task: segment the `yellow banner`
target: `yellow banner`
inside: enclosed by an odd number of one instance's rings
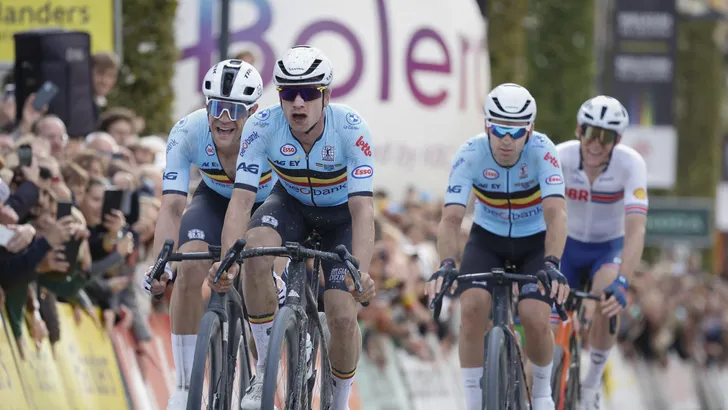
[[[92,53],[114,51],[115,47],[114,25],[114,0],[1,0],[0,5],[0,62],[13,62],[15,58],[13,34],[27,30],[43,28],[61,28],[88,32],[91,36]]]
[[[8,336],[12,337],[12,333],[8,327],[4,312],[0,312],[0,410],[26,410],[28,407],[25,397],[23,387],[17,367],[14,355],[14,348],[12,343]]]
[[[111,340],[104,330],[97,327],[87,315],[82,315],[81,323],[77,324],[74,319],[73,310],[69,304],[58,303],[58,308],[62,333],[56,350],[57,354],[57,364],[63,379],[67,382],[66,389],[69,400],[72,409],[105,410],[124,410],[128,409],[125,391],[120,372]]]
[[[28,403],[31,408],[40,409],[51,408],[61,410],[70,409],[63,380],[52,355],[49,339],[45,338],[39,351],[29,333],[28,327],[24,325],[22,339],[24,359],[21,359],[19,354],[16,355],[21,376],[26,390]]]

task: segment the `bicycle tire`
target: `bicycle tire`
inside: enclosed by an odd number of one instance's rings
[[[248,362],[250,359],[249,352],[245,351],[243,340],[243,327],[246,323],[240,319],[236,319],[234,324],[230,328],[230,337],[228,347],[228,362],[227,395],[231,408],[236,409],[235,402],[240,400],[249,386],[252,375],[249,371],[249,366]],[[237,398],[234,393],[237,386]],[[236,374],[238,377],[236,381]]]
[[[552,368],[551,379],[552,397],[554,402],[557,409],[561,408],[560,407],[559,403],[561,395],[561,386],[562,376],[564,365],[564,355],[563,346],[556,344],[554,350],[553,361],[554,365]]]
[[[302,364],[299,352],[299,346],[300,330],[298,316],[290,306],[285,306],[276,313],[269,341],[263,384],[263,391],[261,403],[261,410],[274,410],[277,387],[278,372],[283,341],[286,340],[286,351],[288,364],[286,379],[288,385],[286,403],[284,409],[288,410],[292,400],[300,399],[301,392],[295,395],[293,390],[297,384],[301,388],[302,380],[295,379],[300,375],[299,368]]]
[[[210,410],[220,409],[219,404],[226,400],[224,396],[225,390],[222,384],[224,380],[221,325],[219,317],[213,312],[206,312],[201,321],[196,343],[187,404],[187,410],[198,410],[202,408],[205,383],[207,356],[210,355],[210,375],[208,383],[208,404],[206,408]]]
[[[506,409],[508,404],[509,386],[507,341],[504,330],[500,326],[495,326],[485,335],[485,349],[484,378],[482,388],[484,409]]]
[[[316,410],[328,410],[332,404],[333,394],[333,384],[330,376],[331,368],[330,361],[328,355],[328,350],[322,349],[322,344],[318,342],[318,346],[314,346],[312,353],[312,360],[314,360],[318,350],[321,352],[321,361],[316,365],[317,362],[314,362],[314,366],[318,368],[314,368],[314,375],[320,375],[319,392],[319,406],[316,408],[313,407],[313,390],[315,387],[315,383],[309,387],[307,379],[306,384],[308,389],[307,404],[307,409]],[[319,321],[321,325],[319,337],[323,335],[326,347],[330,346],[330,333],[327,322],[326,316],[324,312],[318,312]]]
[[[567,384],[564,405],[564,410],[577,410],[581,394],[580,389],[580,380],[581,348],[576,338],[572,337],[570,342],[571,360],[569,371],[569,376]]]

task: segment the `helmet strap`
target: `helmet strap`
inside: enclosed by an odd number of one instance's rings
[[[320,119],[315,123],[306,131],[305,130],[304,134],[308,135],[317,125],[321,120],[321,116]],[[322,111],[322,116],[325,109],[324,100],[323,102],[324,98],[322,98],[322,108],[321,113]]]

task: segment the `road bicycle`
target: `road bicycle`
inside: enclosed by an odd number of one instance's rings
[[[195,350],[187,403],[187,410],[198,410],[202,408],[210,410],[223,410],[238,409],[239,400],[248,387],[252,376],[252,368],[250,358],[250,348],[248,344],[247,314],[242,293],[238,291],[240,280],[238,276],[233,287],[226,293],[212,292],[209,302],[200,324]],[[173,253],[174,241],[168,238],[164,244],[148,279],[148,283],[161,277],[168,262],[176,262],[192,260],[208,260],[212,262],[220,260],[221,247],[209,245],[207,252]],[[242,259],[236,259],[246,242],[238,240],[224,259],[231,264],[235,262],[242,264]],[[164,295],[155,295],[158,300]],[[239,373],[236,380],[236,372],[239,368]],[[208,357],[210,365],[207,370]]]
[[[508,273],[504,268],[493,268],[491,272],[448,276],[443,283],[441,290],[431,301],[430,308],[435,310],[436,320],[438,315],[442,299],[456,279],[460,283],[467,281],[488,281],[492,286],[492,300],[491,315],[494,326],[485,334],[485,350],[484,371],[481,383],[484,409],[510,409],[519,410],[531,408],[530,392],[526,381],[520,347],[513,332],[512,297],[512,287],[514,283],[523,284],[540,282],[536,276],[515,273],[512,266],[507,266]],[[567,318],[562,306],[556,304],[558,313],[563,321]],[[546,292],[550,293],[550,283],[542,283]]]
[[[584,315],[581,305],[583,300],[601,301],[600,297],[589,293],[571,289],[569,297],[563,305],[569,319],[562,321],[556,335],[554,357],[551,377],[552,395],[557,410],[576,410],[580,399],[580,380],[581,339],[575,325],[575,319],[583,323]],[[609,319],[609,332],[613,335],[616,330],[616,316]],[[607,298],[612,294],[606,294]]]
[[[242,251],[245,242],[241,238],[230,250],[227,257],[220,263],[214,281],[236,261],[251,257],[266,256],[288,257],[291,261],[288,267],[286,286],[288,290],[283,307],[276,313],[271,330],[263,381],[262,410],[284,409],[289,410],[326,410],[331,407],[333,388],[330,375],[331,369],[328,353],[329,334],[324,315],[318,312],[318,296],[320,260],[344,263],[357,291],[362,292],[358,262],[343,245],[338,245],[333,252],[324,252],[317,249],[309,249],[295,242],[286,242],[283,247],[251,248]],[[314,269],[311,277],[307,275],[305,261],[314,257]],[[281,379],[279,384],[278,373],[281,364],[287,364]],[[320,248],[320,240],[316,240],[315,248]]]

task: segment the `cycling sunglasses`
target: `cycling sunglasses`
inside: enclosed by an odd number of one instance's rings
[[[322,86],[320,87],[309,87],[289,88],[279,87],[277,88],[279,95],[282,100],[293,102],[299,94],[305,103],[306,102],[315,100],[322,97],[324,90],[328,87]]]
[[[619,135],[616,131],[588,125],[584,125],[581,127],[582,133],[582,137],[588,141],[597,140],[600,144],[605,145],[616,143],[619,137]]]
[[[210,99],[207,104],[207,110],[210,115],[217,119],[219,119],[226,111],[232,121],[247,117],[251,107],[243,103],[223,100]]]
[[[510,126],[498,125],[490,123],[489,126],[490,133],[498,138],[503,138],[507,135],[509,135],[514,139],[519,139],[527,135],[531,126]]]

